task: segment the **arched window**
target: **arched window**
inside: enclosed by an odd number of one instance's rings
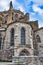
[[[21,30],[21,44],[24,45],[25,45],[26,41],[25,43],[26,40],[25,39],[25,29],[23,27]]]
[[[12,28],[11,31],[11,40],[10,43],[11,41],[11,46],[14,46],[14,28]]]
[[[0,35],[0,50],[1,48],[2,39],[1,34]]]
[[[5,23],[7,23],[8,19],[8,14],[5,18]]]
[[[36,41],[37,43],[41,43],[41,40],[39,35],[36,36]]]

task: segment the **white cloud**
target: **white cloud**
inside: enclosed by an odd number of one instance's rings
[[[43,27],[43,22],[40,22],[39,20],[39,27]]]
[[[38,4],[39,5],[43,5],[43,0],[31,0],[34,2]]]
[[[0,0],[0,11],[7,10],[9,9],[9,2],[12,1],[15,3],[15,0]],[[1,8],[2,8],[2,9],[1,10]]]
[[[16,5],[17,9],[18,9],[23,12],[25,13],[25,9],[24,8],[20,3],[16,2]]]
[[[41,14],[41,17],[43,13],[43,9],[39,8],[38,5],[34,4],[32,7],[34,12],[38,12],[40,16]]]
[[[39,5],[43,5],[43,0],[24,0],[28,3],[31,1],[32,1],[37,4]]]
[[[4,11],[4,9],[8,9],[9,8],[8,5],[8,0],[1,0],[0,2],[0,6]]]
[[[30,5],[29,5],[31,1],[34,2],[32,3],[36,5],[34,6],[38,5],[36,6],[42,6],[43,4],[43,0],[28,0],[24,0],[26,7],[27,8],[29,8]]]
[[[18,6],[18,9],[23,12],[25,13],[25,9],[21,6]]]
[[[14,6],[16,5],[16,8],[23,12],[25,12],[25,10],[23,6],[21,6],[23,5],[19,3],[15,0],[1,0],[0,3],[0,7],[3,9],[0,9],[0,11],[7,10],[9,9],[9,5],[10,1],[12,1]]]
[[[15,2],[13,2],[14,5],[16,9],[18,9],[23,12],[25,13],[25,9],[24,9],[23,5],[15,0]],[[16,4],[15,5],[15,3],[16,3]]]

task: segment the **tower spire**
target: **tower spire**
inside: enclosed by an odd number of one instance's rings
[[[13,9],[12,1],[10,1],[10,9]]]

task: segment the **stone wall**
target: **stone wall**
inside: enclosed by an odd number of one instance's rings
[[[5,50],[0,50],[0,60],[7,61],[5,60],[9,61],[12,61],[12,57],[14,54],[14,49],[13,48],[11,49],[9,48]]]
[[[33,35],[30,34],[32,33],[32,29],[31,26],[29,24],[24,24],[24,23],[14,23],[14,24],[13,23],[8,26],[7,30],[6,30],[6,37],[5,37],[4,49],[6,49],[12,46],[10,46],[10,39],[11,39],[10,34],[11,32],[10,32],[12,28],[14,28],[14,40],[16,41],[14,42],[14,47],[20,46],[18,48],[20,47],[21,44],[21,28],[24,27],[25,30],[25,37],[26,37],[26,45],[29,45],[30,43],[31,49],[33,49]],[[15,55],[19,53],[17,52]],[[16,51],[18,51],[16,50]],[[21,47],[22,48],[22,47]],[[32,50],[31,50],[32,51]],[[32,53],[33,54],[33,53]]]
[[[36,42],[37,45],[38,43],[38,50],[40,59],[40,63],[41,61],[43,64],[43,29],[41,29],[35,32],[35,39],[36,41],[36,37],[38,34],[40,38],[40,42]]]
[[[43,56],[43,29],[36,31],[35,34],[35,38],[38,34],[40,38],[40,42],[38,43],[37,41],[39,53],[39,56]]]

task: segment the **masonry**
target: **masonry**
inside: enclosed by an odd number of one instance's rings
[[[38,20],[34,21],[30,21],[29,18],[29,13],[24,14],[24,13],[19,10],[17,10],[13,9],[12,1],[11,3],[10,1],[10,6],[8,11],[6,11],[0,12],[0,60],[12,60],[12,57],[15,56],[15,57],[18,56],[39,56],[39,60],[40,64],[42,64],[43,65],[43,27],[39,28],[38,25]]]

